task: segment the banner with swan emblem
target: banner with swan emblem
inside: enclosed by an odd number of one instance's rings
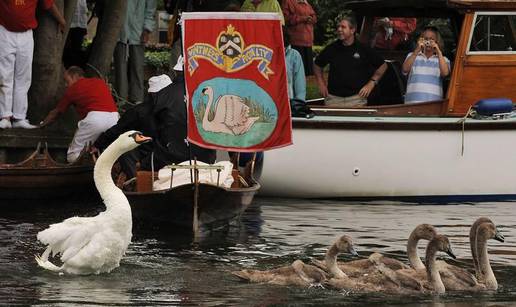
[[[207,148],[243,152],[254,152],[283,147],[292,143],[292,131],[285,64],[285,53],[279,16],[274,13],[183,13],[182,18],[183,52],[185,63],[184,73],[188,106],[188,141]]]

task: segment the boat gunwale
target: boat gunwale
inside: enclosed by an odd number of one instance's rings
[[[332,129],[389,130],[414,130],[418,131],[425,130],[444,130],[459,131],[463,130],[468,131],[474,130],[476,131],[483,130],[487,131],[492,130],[516,130],[516,119],[484,120],[476,120],[468,118],[458,117],[402,117],[380,116],[317,116],[310,119],[293,118],[292,125],[294,129]],[[423,118],[426,121],[416,121]],[[431,119],[436,119],[436,121],[431,121]]]
[[[123,191],[124,194],[130,196],[144,196],[153,195],[166,194],[175,190],[184,189],[188,186],[194,186],[194,183],[188,183],[166,189],[150,191],[141,192],[133,191]],[[226,192],[236,193],[237,192],[251,192],[258,191],[261,186],[258,182],[254,182],[251,186],[247,187],[231,188],[227,188],[222,186],[209,183],[199,183],[198,186],[209,186],[207,187],[223,190]]]

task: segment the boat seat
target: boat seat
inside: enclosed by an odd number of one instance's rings
[[[136,192],[149,192],[153,191],[153,185],[152,172],[150,171],[137,171],[136,176]]]

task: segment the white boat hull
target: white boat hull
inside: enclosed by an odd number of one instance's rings
[[[465,129],[463,143],[461,126],[442,130],[435,128],[417,129],[417,125],[445,124],[449,126],[459,119],[425,119],[420,122],[413,119],[368,118],[362,120],[369,125],[368,129],[348,127],[321,128],[316,125],[317,117],[313,128],[307,127],[297,128],[294,122],[293,137],[294,145],[265,153],[263,169],[260,180],[262,188],[259,194],[269,196],[309,198],[370,198],[460,196],[483,196],[494,195],[503,196],[516,195],[516,129],[502,129],[492,130],[487,123],[484,128]],[[406,127],[383,129],[391,124],[398,125],[402,122],[407,126],[414,125],[415,130]],[[382,128],[374,129],[375,123],[382,123]],[[361,119],[354,119],[356,125]]]

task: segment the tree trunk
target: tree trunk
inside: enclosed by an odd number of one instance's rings
[[[88,75],[91,75],[104,78],[109,75],[113,53],[120,34],[120,30],[124,22],[127,5],[127,0],[109,0],[107,1],[97,1],[97,5],[103,5],[102,16],[99,16],[99,21],[95,38],[92,44],[91,51],[86,69]]]
[[[34,52],[32,68],[32,80],[31,87],[29,91],[29,100],[28,117],[33,123],[37,123],[47,114],[50,109],[54,108],[57,100],[61,96],[63,89],[63,80],[62,76],[63,70],[61,58],[68,28],[64,34],[60,32],[58,24],[53,16],[47,11],[37,10],[38,27],[34,31]],[[76,5],[78,0],[68,0],[65,5],[63,0],[56,0],[55,4],[62,12],[64,6],[64,15],[68,27]]]

